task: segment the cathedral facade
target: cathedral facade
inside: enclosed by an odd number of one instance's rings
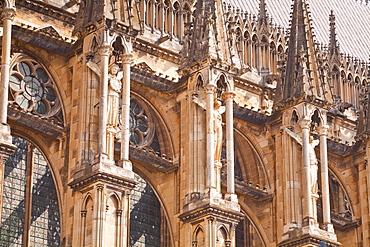
[[[228,0],[224,2],[220,0],[0,0],[1,15],[0,161],[0,246],[64,246],[75,247],[116,246],[211,247],[370,246],[370,104],[370,66],[368,60],[370,53],[370,5],[368,1],[340,0],[315,1],[311,0]]]

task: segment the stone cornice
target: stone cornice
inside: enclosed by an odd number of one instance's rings
[[[46,32],[39,32],[34,30],[30,27],[26,26],[22,27],[18,26],[13,26],[12,32],[12,36],[16,39],[24,41],[31,44],[45,49],[60,54],[64,55],[69,53],[73,50],[74,46],[72,42],[75,41],[65,38],[59,37],[55,35],[50,34],[50,35]]]
[[[56,19],[67,23],[71,25],[75,25],[75,21],[76,15],[46,3],[40,1],[22,0],[16,0],[16,8],[23,7],[34,11],[42,14],[47,15]]]
[[[143,40],[136,39],[133,43],[133,48],[139,50],[140,50],[153,55],[156,56],[163,58],[166,60],[179,64],[180,60],[180,54],[169,50],[164,49],[158,46],[156,46],[147,42],[146,42]]]
[[[183,84],[178,82],[174,80],[167,79],[165,76],[161,77],[154,74],[149,71],[144,70],[141,68],[133,66],[132,68],[131,66],[131,80],[147,85],[147,86],[159,91],[166,92],[170,92],[175,90]]]
[[[279,244],[278,243],[278,247],[287,247],[306,246],[320,246],[320,243],[324,240],[308,234],[306,235],[300,236],[299,238],[291,240],[284,241]],[[327,247],[337,247],[341,245],[338,243],[330,243],[332,242],[325,241]]]
[[[270,119],[270,117],[264,114],[256,112],[246,108],[235,106],[234,107],[234,117],[251,123],[262,126],[263,125],[267,123]]]
[[[116,176],[105,172],[99,171],[96,172],[92,174],[89,174],[81,178],[75,180],[68,184],[73,190],[78,191],[83,189],[87,187],[96,182],[100,182],[107,183],[112,185],[126,188],[131,189],[133,189],[137,183],[136,181],[128,178]]]
[[[198,220],[205,217],[209,218],[210,217],[215,217],[223,219],[227,221],[231,221],[238,222],[243,219],[244,216],[243,213],[236,211],[227,209],[219,206],[209,204],[184,213],[179,216],[180,220],[187,222]]]

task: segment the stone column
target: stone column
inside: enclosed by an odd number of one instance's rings
[[[319,127],[320,143],[320,149],[321,171],[321,185],[322,199],[323,219],[325,230],[332,232],[334,232],[334,229],[332,223],[331,225],[330,206],[329,183],[328,163],[327,150],[327,132],[328,126],[324,125]]]
[[[214,93],[216,88],[215,85],[209,84],[205,87],[206,95],[206,121],[207,141],[206,145],[207,165],[207,182],[206,187],[210,189],[212,188],[216,188],[215,182],[214,163],[214,155],[215,151],[214,138],[214,130],[215,132],[214,125],[214,113],[213,115],[214,107]]]
[[[96,190],[95,194],[96,198],[94,204],[93,220],[95,223],[95,230],[93,227],[93,232],[95,232],[95,234],[93,234],[93,241],[94,246],[103,246],[104,241],[103,240],[103,235],[104,215],[105,208],[104,197],[104,186],[103,184],[99,184],[97,185],[96,186]]]
[[[302,151],[303,169],[304,173],[302,178],[305,184],[303,185],[304,189],[305,204],[304,209],[304,213],[303,218],[310,222],[311,219],[313,219],[312,207],[311,192],[310,162],[309,153],[309,132],[310,119],[303,118],[299,123],[301,127],[302,131]]]
[[[0,105],[0,211],[1,213],[3,201],[3,193],[4,175],[5,163],[9,156],[16,148],[12,143],[12,138],[10,134],[10,128],[7,122],[8,95],[9,86],[10,68],[11,43],[11,39],[12,21],[15,15],[15,8],[8,8],[4,7],[1,14],[3,25],[2,50],[1,64],[1,68]],[[0,226],[2,221],[0,213]]]
[[[132,62],[132,54],[125,54],[121,56],[123,69],[122,90],[121,89],[122,95],[122,103],[121,124],[122,122],[121,131],[121,147],[120,166],[132,172],[132,166],[129,160],[129,152],[130,130],[130,66]]]
[[[120,230],[120,243],[122,247],[125,246],[131,246],[129,245],[130,239],[130,192],[129,190],[125,190],[123,194],[122,201],[122,216]]]
[[[85,237],[86,239],[85,233],[86,235],[86,218],[87,210],[82,210],[81,213],[81,217],[82,221],[81,219],[82,224],[81,229],[81,237],[79,243],[80,241],[80,246],[84,246],[85,242]]]
[[[109,57],[113,49],[112,47],[107,44],[103,44],[99,49],[99,54],[101,58],[101,72],[100,89],[99,112],[99,123],[98,146],[98,153],[100,160],[103,156],[107,157],[107,109],[108,93],[109,65]]]
[[[117,236],[116,235],[117,239],[117,247],[121,247],[126,246],[122,242],[123,237],[121,233],[122,229],[122,211],[123,213],[122,209],[117,209],[116,213],[117,219],[117,234],[116,232]]]
[[[233,100],[235,96],[235,92],[227,92],[223,94],[226,104],[226,140],[227,162],[227,194],[228,196],[235,195],[234,170],[234,144],[233,123]]]
[[[0,130],[8,130],[7,125],[7,116],[8,98],[8,94],[10,71],[10,66],[11,44],[11,39],[12,21],[15,15],[15,8],[4,8],[2,11],[3,28],[2,47],[2,55],[1,76],[0,99],[0,122],[4,127]]]

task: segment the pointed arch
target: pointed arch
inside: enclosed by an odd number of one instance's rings
[[[242,173],[241,176],[244,182],[251,182],[254,186],[258,185],[261,189],[265,188],[266,189],[270,189],[270,182],[267,175],[267,171],[264,164],[268,162],[262,158],[267,156],[262,155],[260,149],[256,143],[258,143],[256,140],[252,141],[254,137],[246,131],[243,131],[238,129],[234,129],[235,137],[235,158],[236,164],[235,169],[239,169],[238,166],[239,166]],[[252,157],[244,155],[247,153],[252,155]]]
[[[261,42],[260,49],[261,57],[261,61],[259,65],[260,66],[264,68],[268,68],[269,66],[269,59],[270,51],[269,53],[270,48],[269,41],[268,37],[267,37],[264,35],[263,34],[260,40]]]
[[[135,179],[138,183],[132,191],[130,201],[131,208],[130,209],[130,239],[131,245],[150,243],[155,246],[159,246],[162,241],[165,246],[174,246],[172,228],[166,207],[164,205],[163,200],[157,192],[152,180],[150,179],[151,175],[142,170],[137,170],[135,174]]]
[[[269,65],[270,71],[272,74],[276,74],[277,72],[277,53],[276,46],[274,41],[271,41],[270,44],[270,50]]]
[[[105,234],[111,236],[106,240],[105,244],[108,246],[117,246],[118,240],[118,235],[120,234],[119,229],[119,221],[118,216],[119,218],[120,202],[119,197],[115,194],[117,193],[112,193],[107,197],[106,204],[106,211],[105,215],[106,219],[105,222],[104,231],[107,233]]]
[[[205,246],[205,234],[203,228],[199,224],[195,229],[193,235],[193,239],[192,243],[194,246],[201,247]]]
[[[28,140],[21,137],[13,136],[12,141],[17,148],[10,156],[6,162],[4,168],[4,184],[3,193],[2,224],[0,228],[0,244],[6,246],[11,246],[16,243],[28,242],[32,245],[43,246],[59,246],[60,242],[60,231],[61,227],[60,214],[61,209],[58,198],[59,194],[54,181],[54,177],[49,162],[44,154],[35,144]]]
[[[181,38],[183,34],[181,32],[181,17],[182,19],[180,5],[178,1],[175,1],[173,4],[174,17],[173,32],[174,36]]]
[[[251,66],[256,68],[258,67],[259,59],[258,45],[259,41],[258,36],[255,34],[253,34],[252,39],[252,49],[251,58],[252,58],[251,62]]]
[[[92,237],[93,227],[93,223],[92,217],[93,219],[94,205],[93,196],[89,193],[84,197],[83,209],[81,212],[81,226],[82,236],[81,238],[82,246],[87,246],[91,245],[93,241]]]
[[[221,225],[218,229],[217,233],[216,242],[216,246],[219,247],[226,247],[229,239],[229,233],[227,229],[224,225]]]
[[[249,65],[251,65],[252,59],[251,55],[252,53],[252,43],[250,35],[248,31],[245,31],[243,36],[244,38],[244,49],[243,60],[244,64]]]

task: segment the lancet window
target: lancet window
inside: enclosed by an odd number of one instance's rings
[[[250,36],[248,32],[245,32],[244,35],[244,64],[251,65],[251,41]]]
[[[5,164],[4,181],[3,206],[2,213],[2,224],[0,228],[0,246],[29,246],[42,246],[60,246],[60,220],[58,200],[55,186],[49,165],[43,154],[30,142],[25,139],[18,137],[13,137],[13,143],[17,148],[13,154],[8,159]]]
[[[131,193],[130,200],[130,246],[167,246],[171,246],[170,239],[166,236],[170,235],[168,231],[167,221],[164,216],[164,212],[161,208],[161,206],[153,190],[150,186],[144,179],[137,175],[135,175],[135,179],[138,183]]]

